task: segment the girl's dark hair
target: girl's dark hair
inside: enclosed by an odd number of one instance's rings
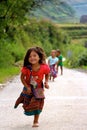
[[[29,49],[28,50],[26,54],[24,59],[24,63],[23,66],[25,67],[31,65],[31,63],[29,61],[29,57],[32,51],[34,51],[38,54],[40,59],[39,62],[40,64],[45,63],[45,57],[46,57],[45,53],[42,48],[38,47],[33,47]]]

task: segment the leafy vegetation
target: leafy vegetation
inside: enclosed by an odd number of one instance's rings
[[[87,66],[87,50],[86,50],[84,51],[79,55],[78,60],[78,65],[80,66],[84,66],[82,65]]]
[[[35,6],[39,6],[38,5],[39,0],[31,0],[32,1],[26,0],[20,0],[22,1],[14,0],[16,1],[8,0],[0,0],[0,82],[4,81],[6,78],[7,77],[11,75],[16,74],[16,73],[15,69],[18,71],[18,69],[17,67],[14,69],[10,69],[13,68],[14,63],[23,58],[24,52],[25,54],[25,49],[21,41],[22,41],[21,37],[19,33],[21,32],[21,29],[24,23],[25,23],[27,19],[26,17],[28,11],[28,15],[31,9]],[[40,0],[41,1],[43,0]]]
[[[0,83],[4,83],[3,82],[8,80],[14,76],[15,75],[19,74],[20,70],[20,68],[19,67],[11,66],[7,68],[2,67],[4,68],[0,68]]]
[[[70,24],[71,25],[60,25],[60,28],[64,29],[69,36],[70,36],[71,40],[70,44],[67,44],[63,50],[64,54],[66,58],[66,60],[64,64],[65,64],[65,66],[72,68],[77,68],[75,67],[79,68],[78,67],[82,68],[86,68],[87,64],[87,45],[86,47],[87,41],[87,37],[85,33],[83,32],[87,32],[87,25],[79,24],[74,25]]]
[[[84,65],[85,67],[86,63],[86,57],[87,55],[86,48],[83,48],[85,47],[80,44],[79,43],[79,47],[78,44],[70,44],[72,45],[67,45],[66,48],[66,55],[65,53],[66,57],[66,60],[64,64],[66,65],[64,66],[67,66],[71,68],[81,67],[81,65]],[[84,62],[83,60],[84,58]]]
[[[50,50],[60,48],[63,54],[67,58],[66,63],[67,64],[71,67],[77,67],[81,65],[85,65],[86,59],[87,54],[85,46],[83,43],[87,40],[86,33],[87,27],[82,25],[63,25],[55,24],[46,19],[40,20],[35,19],[37,18],[31,18],[31,15],[29,18],[29,13],[32,9],[33,8],[39,7],[43,7],[44,3],[44,1],[46,2],[46,0],[32,0],[31,1],[25,0],[18,1],[16,0],[14,2],[10,0],[4,1],[6,0],[1,0],[0,3],[0,82],[4,81],[11,76],[20,72],[20,68],[15,66],[19,66],[19,61],[23,60],[26,51],[29,47],[36,46],[36,45],[42,47],[45,51],[48,57],[49,54],[50,56]],[[81,40],[80,43],[81,43],[78,47],[78,40],[81,36],[85,38],[86,40]],[[72,54],[68,55],[68,53],[70,50]],[[84,62],[81,61],[83,61],[83,57],[85,57]],[[78,38],[78,39],[75,38],[79,37]]]
[[[55,49],[61,46],[61,44],[66,44],[67,42],[68,36],[62,31],[58,28],[56,28],[56,27],[53,23],[45,21],[38,21],[34,19],[29,19],[29,21],[26,21],[25,24],[20,27],[16,29],[16,33],[12,32],[11,33],[12,37],[5,37],[5,38],[0,40],[0,69],[0,73],[5,73],[9,72],[6,68],[12,70],[12,74],[13,74],[14,69],[10,69],[10,67],[15,66],[16,62],[19,62],[17,61],[22,60],[26,52],[26,51],[29,47],[36,46],[36,45],[42,47],[45,51],[48,56],[53,48]],[[2,76],[6,77],[3,75],[2,75]],[[2,71],[3,70],[5,71]]]
[[[87,24],[68,24],[70,25],[63,24],[65,25],[60,25],[60,28],[62,28],[67,31],[68,35],[73,39],[86,38],[87,38]]]

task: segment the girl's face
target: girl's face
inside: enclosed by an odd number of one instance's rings
[[[56,56],[56,51],[54,49],[51,53],[51,56],[54,57]]]
[[[39,61],[40,59],[38,54],[34,51],[33,50],[30,54],[29,58],[29,62],[32,64],[36,64],[40,62]]]

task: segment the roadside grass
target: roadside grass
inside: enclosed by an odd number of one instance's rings
[[[87,66],[81,66],[81,70],[82,69],[85,71],[87,71]],[[80,68],[80,67],[79,66],[79,68]]]
[[[7,81],[15,75],[18,75],[20,72],[20,68],[18,67],[12,66],[10,67],[4,68],[0,68],[0,83],[3,83]]]

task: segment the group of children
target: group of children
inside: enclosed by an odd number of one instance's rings
[[[62,58],[61,52],[58,48],[57,50],[52,50],[51,52],[51,56],[48,57],[48,64],[50,68],[50,81],[52,77],[53,79],[51,80],[55,81],[54,80],[57,76],[59,67],[60,67],[61,73],[62,76],[63,74],[63,61],[62,63],[63,59],[63,56]]]
[[[14,109],[15,107],[16,109],[21,102],[23,104],[24,114],[28,116],[34,115],[33,127],[38,127],[39,125],[39,121],[38,123],[40,112],[41,114],[44,104],[44,97],[36,98],[34,92],[33,94],[32,88],[32,86],[34,90],[38,90],[39,91],[41,89],[41,93],[38,93],[40,96],[42,92],[43,94],[44,92],[44,88],[49,89],[48,81],[49,79],[49,75],[50,73],[50,78],[53,77],[53,81],[57,74],[58,70],[58,66],[62,67],[61,68],[61,74],[63,74],[62,63],[62,56],[59,50],[52,50],[51,55],[48,59],[48,65],[46,64],[45,59],[45,54],[42,48],[38,47],[33,47],[29,49],[28,50],[25,56],[23,66],[21,70],[21,74],[20,78],[23,85],[24,86],[22,91],[20,95],[17,99],[15,103]],[[44,83],[43,80],[43,78],[44,79]],[[45,80],[44,78],[45,77]]]

